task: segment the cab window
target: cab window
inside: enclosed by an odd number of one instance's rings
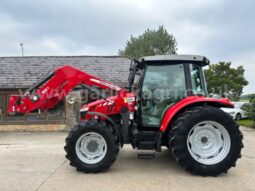
[[[146,71],[143,83],[142,92],[142,121],[144,126],[160,126],[161,118],[166,108],[180,100],[186,97],[186,89],[184,68],[184,64],[166,65],[162,64],[162,65],[156,64],[158,65],[148,65]]]
[[[202,68],[198,65],[194,64],[190,64],[191,81],[192,87],[192,91],[194,95],[204,95],[205,97],[206,93],[206,88],[205,84],[204,75]]]

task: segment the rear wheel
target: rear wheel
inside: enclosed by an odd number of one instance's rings
[[[242,140],[242,134],[239,129],[239,126],[235,124],[232,118],[217,108],[207,106],[205,107],[194,107],[180,115],[173,124],[173,127],[170,132],[170,136],[169,145],[174,156],[177,162],[187,170],[195,174],[199,174],[205,176],[210,175],[215,176],[223,172],[227,172],[228,169],[235,165],[237,159],[241,157],[241,148],[243,147]]]
[[[64,147],[66,152],[66,158],[70,161],[70,165],[74,166],[77,170],[87,172],[87,173],[92,172],[94,173],[106,170],[111,166],[116,159],[117,155],[119,151],[119,144],[114,131],[113,128],[109,127],[104,121],[91,120],[84,123],[82,123],[76,126],[70,131],[68,136],[66,139],[66,146]]]

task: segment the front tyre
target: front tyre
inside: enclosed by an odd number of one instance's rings
[[[195,107],[188,110],[183,113],[176,119],[170,132],[170,137],[169,144],[172,152],[177,162],[187,170],[194,174],[198,174],[204,176],[216,176],[223,172],[227,172],[230,167],[235,166],[237,159],[241,157],[241,148],[243,147],[242,138],[243,138],[238,126],[231,117],[219,109],[214,107],[207,106],[205,107]]]
[[[70,165],[74,166],[78,171],[82,171],[88,173],[96,173],[108,169],[113,163],[116,159],[117,155],[119,151],[119,145],[117,137],[112,127],[108,126],[104,121],[90,120],[83,123],[76,125],[69,133],[66,139],[66,146],[64,147],[66,152],[66,158],[70,161]]]

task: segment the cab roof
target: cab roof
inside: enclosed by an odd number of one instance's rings
[[[146,62],[163,61],[163,62],[168,61],[183,61],[194,62],[201,63],[202,66],[205,66],[209,64],[210,62],[205,56],[195,55],[178,55],[172,54],[174,55],[163,55],[149,56],[143,57],[140,59],[145,61]]]

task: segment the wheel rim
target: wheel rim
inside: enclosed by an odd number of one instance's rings
[[[216,122],[212,121],[205,121],[200,123],[199,123],[193,127],[190,131],[188,135],[187,141],[187,145],[189,152],[194,159],[200,163],[207,165],[211,165],[216,164],[220,162],[225,159],[229,152],[230,151],[231,143],[230,137],[228,131],[220,124]]]
[[[76,144],[76,153],[79,159],[85,163],[90,164],[95,164],[99,162],[105,157],[107,150],[107,145],[105,140],[102,136],[97,133],[93,132],[83,134],[77,141]]]

